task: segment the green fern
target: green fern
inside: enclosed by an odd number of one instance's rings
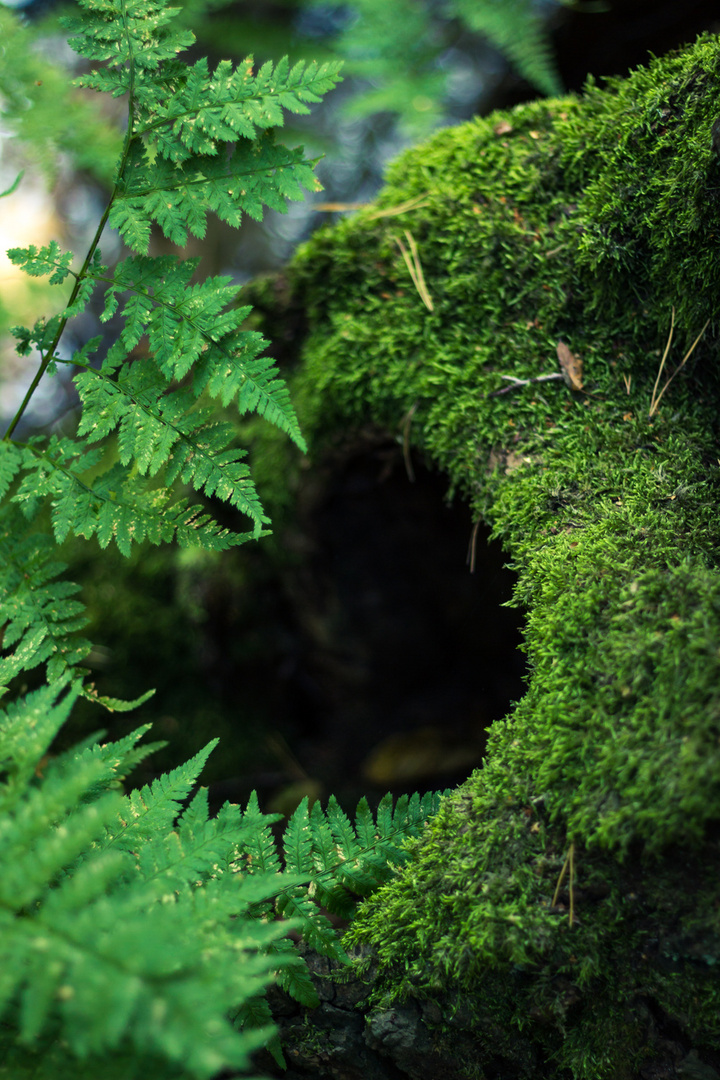
[[[347,960],[332,927],[317,905],[348,914],[357,899],[387,879],[404,859],[403,841],[416,833],[438,806],[438,796],[400,800],[394,810],[387,796],[374,819],[365,801],[359,805],[355,828],[332,799],[327,812],[303,802],[285,831],[283,869],[270,826],[280,815],[261,815],[254,794],[245,811],[227,802],[215,817],[209,817],[206,789],[200,789],[184,807],[216,739],[183,766],[124,796],[119,784],[144,752],[137,745],[148,724],[118,742],[87,745],[46,761],[46,756],[78,693],[59,682],[29,694],[0,713],[0,1013],[7,1053],[20,1074],[34,1061],[40,1076],[51,1060],[58,1076],[92,1077],[101,1055],[160,1060],[150,1075],[165,1075],[164,1064],[173,1064],[184,1076],[209,1077],[224,1068],[246,1069],[252,1052],[272,1039],[269,1010],[262,994],[272,978],[304,1005],[318,1004],[307,968],[286,933],[297,928],[312,948],[340,961]]]
[[[286,202],[319,185],[301,151],[276,145],[273,128],[283,123],[283,111],[304,112],[337,82],[339,64],[266,64],[255,74],[250,57],[236,68],[224,62],[212,73],[203,59],[188,67],[178,56],[193,40],[192,32],[173,22],[174,10],[155,0],[84,0],[78,15],[65,20],[74,49],[97,66],[77,81],[81,86],[128,97],[128,125],[108,204],[82,267],[73,270],[74,257],[56,243],[11,250],[8,257],[25,272],[71,292],[52,317],[13,329],[19,356],[39,355],[38,367],[26,396],[0,444],[0,496],[33,524],[48,506],[56,541],[72,536],[95,537],[103,548],[113,541],[126,556],[135,542],[168,543],[222,550],[265,534],[268,523],[232,425],[218,420],[216,407],[234,405],[241,414],[255,411],[305,447],[288,393],[258,334],[241,328],[250,309],[233,307],[239,289],[221,276],[193,284],[198,261],[147,255],[153,223],[173,242],[184,245],[188,233],[203,236],[208,211],[237,226],[245,213],[259,218],[265,205],[284,211]],[[3,686],[22,669],[46,663],[51,680],[81,661],[89,646],[77,633],[83,622],[75,587],[58,579],[59,565],[44,568],[45,541],[29,534],[25,541],[29,573],[18,576],[7,561],[0,577],[8,620],[0,676]],[[71,366],[81,407],[76,433],[15,439],[15,431],[38,386],[61,365]],[[103,354],[97,337],[68,357],[57,351],[65,326],[100,295],[103,321],[119,316],[123,327]],[[103,264],[99,244],[106,223],[118,229],[135,254],[110,270]],[[246,531],[223,528],[213,514],[211,500],[219,499],[241,513],[250,524]],[[186,492],[201,494],[206,502],[191,501]]]
[[[154,225],[176,244],[203,233],[210,210],[234,226],[315,186],[311,162],[274,142],[284,109],[302,113],[337,81],[338,64],[265,65],[255,74],[250,60],[210,72],[203,60],[189,66],[177,58],[193,37],[158,0],[81,0],[81,12],[68,21],[76,51],[98,66],[80,80],[82,86],[128,97],[128,125],[107,206],[82,266],[56,243],[11,250],[12,262],[59,294],[54,315],[13,329],[18,356],[36,358],[37,369],[0,445],[0,693],[22,674],[44,664],[48,683],[0,710],[0,1077],[182,1080],[249,1068],[253,1051],[264,1045],[283,1061],[264,991],[273,979],[305,1005],[317,1003],[309,972],[287,932],[299,931],[310,947],[343,962],[346,954],[320,906],[346,915],[406,858],[404,846],[437,807],[437,796],[382,802],[375,818],[363,801],[353,825],[333,799],[327,809],[299,807],[280,847],[270,828],[280,816],[262,814],[254,795],[245,810],[228,803],[211,818],[206,790],[195,786],[215,739],[184,765],[127,794],[122,781],[154,747],[139,744],[148,724],[115,743],[93,740],[57,755],[53,743],[80,693],[114,710],[138,704],[100,697],[84,680],[89,644],[77,586],[65,580],[54,546],[69,536],[94,537],[128,555],[133,544],[170,542],[221,550],[265,534],[268,523],[232,425],[219,418],[221,406],[257,413],[304,446],[286,387],[263,352],[265,341],[242,327],[249,310],[234,308],[237,290],[226,277],[196,282],[197,261],[147,254]],[[15,437],[38,385],[60,365],[72,366],[80,407],[75,430]],[[68,357],[58,349],[65,327],[93,301],[121,327],[108,348],[96,337]],[[118,229],[133,254],[111,270],[103,264],[98,242],[107,222]],[[244,533],[221,526],[211,508],[218,499],[242,514],[250,525]],[[15,86],[3,71],[0,86]]]

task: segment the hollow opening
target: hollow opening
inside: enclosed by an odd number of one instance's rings
[[[497,542],[488,542],[489,530],[481,525],[475,540],[475,573],[470,573],[467,561],[472,525],[466,504],[447,502],[447,477],[414,463],[415,482],[410,482],[400,446],[377,433],[360,433],[327,457],[301,492],[296,521],[285,540],[302,554],[283,580],[297,630],[294,648],[286,655],[280,672],[291,723],[287,736],[293,755],[329,790],[348,799],[370,792],[428,790],[460,782],[482,761],[488,724],[504,716],[524,691],[520,612],[502,605],[511,598],[515,575],[505,566],[506,556]]]

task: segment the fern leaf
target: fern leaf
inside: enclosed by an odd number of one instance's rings
[[[189,761],[138,790],[125,797],[118,819],[117,826],[113,828],[105,843],[106,847],[113,846],[125,849],[131,848],[138,840],[156,833],[163,834],[170,830],[180,811],[182,801],[186,798],[210,754],[219,740],[213,739]]]
[[[20,672],[30,670],[42,662],[47,653],[43,651],[44,639],[43,627],[36,627],[34,631],[25,635],[19,644],[9,656],[0,658],[0,696],[5,694],[9,684]]]
[[[290,71],[286,57],[274,67],[271,63],[264,64],[258,74],[254,74],[252,56],[235,67],[228,61],[222,61],[211,75],[206,59],[201,59],[188,70],[184,82],[161,104],[155,104],[145,126],[139,128],[138,134],[149,136],[157,153],[174,162],[186,160],[193,155],[216,155],[221,143],[234,143],[240,138],[251,140],[256,138],[259,130],[283,126],[283,109],[295,113],[309,112],[305,102],[318,102],[338,81],[340,65],[337,61],[323,64],[299,62]]]
[[[339,857],[344,860],[354,859],[360,851],[356,838],[355,832],[349,819],[342,810],[335,797],[331,796],[328,802],[327,816],[331,830],[336,842]]]
[[[15,248],[7,250],[7,255],[11,262],[23,270],[27,275],[38,277],[50,275],[50,284],[61,284],[70,272],[70,266],[73,256],[72,252],[62,253],[59,244],[53,240],[48,245],[39,249],[32,245],[27,248]]]
[[[65,867],[73,862],[100,836],[117,812],[120,796],[110,793],[72,812],[72,825],[68,826],[68,807],[77,807],[85,794],[108,775],[107,763],[97,758],[74,762],[72,768],[63,770],[51,763],[42,787],[26,789],[26,798],[4,819],[0,832],[0,858],[3,868],[0,897],[5,908],[23,909],[37,900]],[[115,860],[112,873],[117,875],[119,864]]]
[[[22,467],[23,461],[23,454],[21,449],[17,447],[12,443],[3,440],[0,444],[0,499],[4,498],[12,483]]]
[[[125,325],[103,364],[103,377],[117,379],[102,388],[91,385],[98,373],[88,368],[77,379],[87,415],[82,418],[80,432],[101,439],[126,413],[128,425],[139,417],[130,411],[130,401],[115,419],[113,398],[124,392],[147,412],[149,401],[157,402],[164,389],[159,373],[168,381],[183,379],[194,368],[193,393],[196,397],[205,389],[225,405],[236,399],[240,413],[254,409],[285,432],[304,449],[304,444],[286,387],[269,357],[257,357],[267,343],[259,334],[239,329],[249,310],[229,308],[239,290],[225,277],[211,278],[201,284],[190,287],[189,280],[197,265],[195,259],[183,263],[173,257],[149,258],[139,257],[126,260],[116,271],[106,293],[105,318],[116,312],[118,292],[131,292],[122,309]],[[136,346],[144,333],[148,336],[153,362],[134,362],[130,374],[114,375],[124,356]],[[175,394],[171,421],[177,425],[180,416],[190,408],[187,395],[181,399]],[[169,402],[158,406],[169,413]],[[163,451],[160,447],[155,457],[160,461]],[[152,363],[160,370],[153,377]]]
[[[290,889],[282,892],[278,897],[276,907],[279,914],[286,918],[295,920],[301,931],[303,939],[311,949],[321,954],[332,958],[340,962],[347,962],[347,957],[340,944],[334,929],[327,917],[321,913],[316,903],[301,889]]]
[[[338,851],[335,838],[326,816],[319,801],[315,801],[310,810],[310,819],[312,835],[314,865],[316,872],[323,872],[336,867],[338,863]]]
[[[250,830],[238,806],[226,803],[216,817],[208,818],[207,789],[201,789],[181,817],[175,829],[164,834],[154,830],[140,849],[137,864],[139,872],[144,880],[157,883],[162,893],[167,891],[168,884],[177,891],[221,876],[232,871],[238,852]],[[269,899],[276,884],[268,885],[268,876],[262,875],[261,888],[252,890],[253,902]],[[240,907],[240,894],[234,888],[229,901],[231,914],[237,914]],[[123,847],[129,843],[137,849],[137,837],[133,829],[122,838]],[[245,906],[250,903],[250,891],[246,890],[242,902]]]
[[[285,951],[284,964],[278,973],[277,984],[282,989],[301,1005],[308,1008],[316,1008],[319,1004],[319,999],[305,962],[294,950],[291,942],[287,941]]]
[[[58,731],[67,718],[78,693],[70,691],[62,696],[64,688],[62,682],[52,686],[46,685],[18,700],[10,703],[5,710],[0,711],[0,761],[2,765],[3,780],[0,786],[0,804],[5,814],[10,811],[21,796],[50,746]]]
[[[177,478],[210,496],[216,496],[250,517],[257,530],[268,523],[247,466],[241,463],[247,452],[231,446],[236,436],[230,425],[218,423],[210,412],[191,409],[195,398],[188,390],[177,390],[163,394],[165,384],[152,361],[138,360],[121,371],[115,381],[96,369],[85,370],[76,380],[84,408],[78,432],[94,442],[118,428],[119,460],[125,466],[134,461],[139,474],[153,476],[163,469],[166,485],[171,486]]]
[[[375,822],[367,800],[364,796],[358,804],[356,811],[356,822],[355,827],[359,845],[363,850],[370,850],[376,839],[376,835]]]
[[[52,438],[45,449],[38,440],[32,440],[25,448],[26,472],[14,498],[28,515],[32,517],[45,497],[51,501],[53,533],[60,543],[69,535],[96,536],[101,547],[106,547],[113,539],[123,554],[129,555],[132,544],[146,540],[158,544],[176,539],[183,546],[200,546],[210,550],[223,550],[262,535],[261,522],[255,521],[252,533],[234,533],[220,527],[198,506],[188,506],[186,500],[176,499],[172,490],[161,487],[150,487],[139,477],[132,477],[119,462],[94,479],[91,486],[84,481],[83,473],[99,462],[100,451],[82,452],[73,440]]]
[[[70,32],[69,43],[74,50],[87,59],[107,62],[107,66],[77,80],[77,85],[109,92],[116,96],[133,90],[137,68],[147,72],[156,71],[164,61],[175,60],[177,54],[195,42],[192,32],[174,24],[173,19],[177,9],[169,8],[163,0],[95,0],[76,15],[62,19],[60,24]]]
[[[280,885],[274,875],[238,880],[233,873],[214,873],[203,888],[158,893],[157,881],[144,879],[136,870],[136,858],[122,841],[109,846],[101,839],[117,837],[118,812],[154,802],[152,828],[147,815],[132,839],[141,850],[174,833],[165,831],[211,747],[152,787],[125,798],[97,791],[121,772],[141,731],[112,746],[90,746],[52,760],[39,784],[28,785],[29,769],[62,722],[75,695],[45,689],[17,704],[11,717],[0,716],[0,742],[9,780],[0,790],[0,1014],[11,1015],[21,1039],[31,1044],[53,1032],[80,1057],[107,1054],[130,1041],[136,1054],[159,1055],[194,1076],[208,1078],[225,1068],[246,1069],[250,1053],[272,1036],[267,1027],[236,1032],[225,1018],[228,1011],[259,997],[274,971],[299,962],[276,941],[288,925],[230,917],[267,901]],[[209,861],[207,809],[202,796],[195,798],[179,822],[189,875],[193,858]],[[228,805],[219,817],[213,834],[228,851],[242,838],[242,814]]]
[[[110,712],[116,711],[121,712],[131,711],[142,705],[154,695],[155,690],[151,689],[133,699],[121,699],[111,696],[99,694],[93,684],[84,684],[80,686],[81,696],[102,706]]]
[[[51,539],[43,534],[30,531],[14,508],[6,503],[0,507],[0,592],[2,596],[3,650],[13,651],[0,660],[0,687],[5,686],[20,670],[28,670],[44,662],[48,663],[48,678],[52,681],[58,679],[68,670],[80,664],[90,651],[90,642],[77,634],[87,623],[84,606],[76,597],[80,587],[60,578],[66,566],[53,558],[54,546]]]
[[[266,997],[258,995],[249,999],[237,1010],[233,1019],[235,1025],[240,1029],[247,1027],[256,1028],[263,1027],[267,1030],[272,1030],[273,1017]],[[271,1054],[279,1067],[285,1070],[287,1066],[277,1032],[273,1033],[264,1046]]]
[[[148,158],[147,149],[137,141],[132,145],[128,159],[127,178],[111,209],[109,220],[111,226],[118,229],[130,248],[142,256],[147,253],[151,222],[156,221],[168,239],[180,246],[184,246],[189,232],[200,239],[205,235],[207,212],[212,211],[234,228],[240,226],[243,212],[258,220],[262,218],[264,204],[284,214],[287,199],[298,200],[304,198],[303,189],[316,191],[321,189],[312,169],[313,162],[303,159],[301,148],[291,149],[275,144],[273,132],[266,132],[255,141],[241,139],[229,155],[196,156],[177,164],[162,157]]]
[[[267,873],[278,874],[282,869],[275,839],[270,828],[273,823],[283,819],[281,814],[264,814],[260,811],[256,792],[253,790],[244,813],[244,821],[252,828],[244,844],[245,864],[250,873]]]
[[[312,851],[312,837],[308,809],[309,797],[305,796],[292,815],[283,835],[283,848],[286,870],[293,872],[308,873],[313,870]]]

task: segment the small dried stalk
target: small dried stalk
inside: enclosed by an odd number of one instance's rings
[[[658,387],[670,348],[673,335],[675,316],[675,310],[674,305],[671,311],[671,324],[667,342],[661,361],[653,389],[648,417],[651,418],[657,413],[660,401],[674,378],[682,369],[702,337],[711,319],[707,320],[697,337],[674,373],[668,378],[659,394],[657,392]]]
[[[403,243],[398,237],[394,237],[408,269],[416,289],[428,310],[433,312],[434,306],[426,285],[419,257],[416,243],[414,238],[408,230],[403,230],[411,252],[406,249]]]

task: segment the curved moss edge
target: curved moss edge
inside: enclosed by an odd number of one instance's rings
[[[720,96],[720,42],[704,35],[693,47],[577,97],[538,102],[443,131],[395,162],[377,204],[312,237],[283,275],[283,305],[265,305],[273,334],[288,309],[305,312],[294,396],[315,455],[333,434],[369,420],[397,433],[446,472],[453,487],[501,538],[519,578],[514,602],[527,612],[528,691],[510,715],[492,726],[485,765],[443,806],[403,874],[364,905],[348,941],[371,944],[381,962],[377,987],[392,998],[440,994],[455,986],[473,997],[482,1016],[496,1011],[514,1031],[531,1025],[545,1054],[576,1077],[629,1076],[642,1061],[658,1007],[689,1043],[720,1054],[720,906],[718,896],[720,793],[720,630],[717,300],[720,283],[720,163],[710,135]],[[585,364],[582,393],[553,380],[508,389],[507,376],[525,380],[557,371],[560,340]],[[575,869],[573,926],[569,926],[569,890],[549,909],[557,877],[572,842]],[[430,311],[414,286],[398,241],[410,252],[414,241],[432,304]],[[709,319],[706,332],[650,417],[651,404]],[[675,331],[664,374],[653,392],[674,309]]]

